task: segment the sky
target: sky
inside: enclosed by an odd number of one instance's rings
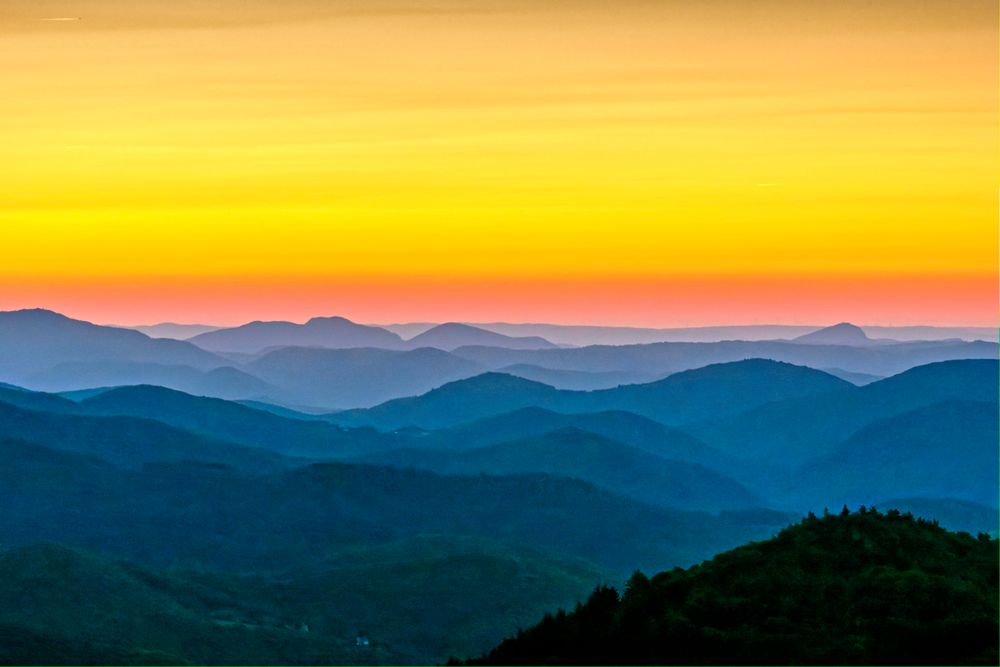
[[[998,4],[990,1],[864,0],[616,0],[2,0],[0,15],[0,310],[43,306],[92,321],[134,324],[170,321],[224,324],[338,314],[360,321],[514,321],[671,326],[747,323],[996,325],[998,310]]]

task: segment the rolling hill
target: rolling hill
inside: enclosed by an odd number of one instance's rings
[[[732,459],[684,432],[663,425],[647,418],[625,411],[605,411],[589,413],[564,414],[542,408],[527,407],[436,431],[411,433],[412,447],[424,449],[467,449],[486,446],[506,441],[535,437],[560,429],[575,428],[609,438],[664,458],[677,459],[713,467],[732,465]]]
[[[272,322],[252,322],[237,327],[214,330],[193,336],[188,341],[206,350],[249,354],[258,353],[269,348],[290,347],[351,348],[378,347],[399,350],[403,345],[402,339],[397,335],[382,328],[358,324],[341,317],[315,317],[303,324],[282,321]]]
[[[407,341],[407,347],[411,349],[422,347],[430,347],[450,351],[463,346],[478,345],[497,347],[511,349],[547,349],[558,347],[541,337],[535,336],[518,337],[508,336],[465,324],[451,322],[438,325],[413,337]]]
[[[793,338],[794,342],[805,344],[864,346],[874,343],[860,327],[844,322],[824,328]]]
[[[475,537],[520,544],[535,550],[588,561],[603,571],[622,576],[636,566],[688,564],[752,538],[767,536],[790,515],[760,510],[711,514],[660,509],[617,496],[580,481],[541,475],[482,476],[442,476],[430,472],[364,465],[320,464],[263,476],[201,462],[151,463],[129,471],[78,454],[8,441],[0,444],[0,467],[6,501],[0,506],[0,529],[8,546],[56,540],[157,567],[205,568],[242,573],[266,573],[310,566],[349,547],[364,547],[425,534]]]
[[[744,509],[761,506],[760,500],[738,483],[703,466],[683,461],[666,459],[592,433],[573,428],[565,428],[533,438],[508,442],[485,447],[455,451],[438,451],[419,449],[394,450],[362,457],[362,462],[425,469],[445,474],[477,474],[504,475],[524,473],[543,473],[583,480],[622,496],[663,507],[715,512],[722,510]]]
[[[826,394],[821,401],[806,397],[773,402],[730,417],[721,417],[686,426],[686,430],[709,444],[733,455],[776,462],[790,467],[824,455],[870,422],[906,412],[933,403],[952,399],[966,401],[995,401],[998,394],[998,363],[994,360],[977,359],[942,362],[914,368],[904,373],[859,387],[850,386],[840,391]]]
[[[36,376],[64,364],[126,363],[137,364],[149,363],[170,366],[182,366],[203,371],[226,365],[225,361],[217,356],[187,342],[164,339],[153,339],[137,331],[114,327],[96,325],[88,322],[72,319],[48,310],[36,309],[0,312],[0,379],[30,388],[41,388],[32,380]]]
[[[586,565],[487,540],[423,537],[347,552],[309,568],[266,578],[213,573],[160,570],[74,548],[44,543],[0,553],[0,660],[28,636],[37,643],[16,664],[50,664],[59,656],[62,664],[82,664],[106,655],[120,656],[107,664],[427,664],[444,661],[452,654],[486,650],[513,629],[532,621],[549,606],[579,601],[603,576]],[[368,647],[355,645],[359,632],[370,639]]]
[[[996,664],[998,651],[998,541],[947,530],[894,512],[846,514],[839,516],[811,517],[766,541],[745,545],[687,570],[664,571],[650,578],[636,572],[621,595],[611,588],[597,588],[588,601],[571,612],[546,616],[539,624],[519,633],[473,664],[718,664],[741,665],[813,664],[872,665]]]
[[[422,393],[446,383],[477,374],[482,370],[478,365],[444,351],[431,348],[403,351],[368,348],[347,349],[283,348],[265,354],[244,365],[245,370],[277,387],[283,403],[333,408],[354,408],[373,405],[394,398]]]
[[[561,389],[586,391],[611,388],[624,384],[643,383],[651,382],[662,378],[657,375],[623,371],[592,372],[568,370],[556,370],[528,364],[513,364],[497,368],[496,372],[512,375],[549,385]]]
[[[709,343],[653,343],[642,345],[595,345],[586,347],[539,350],[512,350],[493,347],[471,346],[454,349],[454,354],[475,362],[488,371],[516,364],[526,364],[554,370],[643,373],[660,377],[713,364],[727,363],[752,358],[766,359],[815,368],[838,368],[844,371],[885,377],[903,372],[913,367],[941,361],[973,358],[998,359],[997,342],[948,340],[938,341],[910,341],[887,344],[858,345],[804,344],[800,341],[752,341],[731,340]]]
[[[189,366],[146,363],[103,361],[63,363],[33,375],[31,381],[33,388],[44,391],[77,391],[99,387],[144,384],[158,385],[194,394],[230,399],[249,399],[267,396],[278,392],[276,388],[260,379],[231,366],[221,366],[208,370],[200,370]]]
[[[157,571],[74,549],[47,543],[0,553],[0,659],[12,643],[18,664],[90,664],[99,664],[110,657],[109,664],[248,664],[348,662],[352,664],[372,664],[399,660],[400,656],[381,646],[361,650],[347,633],[310,633],[301,615],[291,613],[272,603],[278,596],[262,594],[260,582],[240,578]],[[8,635],[31,636],[38,645],[18,650],[18,640],[8,644]]]
[[[734,414],[782,398],[806,396],[834,391],[852,385],[828,374],[804,367],[758,359],[751,359],[727,364],[719,364],[674,375],[652,383],[588,392],[557,390],[553,387],[503,374],[489,373],[465,380],[451,383],[420,396],[393,400],[370,409],[346,411],[330,417],[339,423],[372,425],[386,430],[412,425],[423,428],[441,428],[526,407],[540,407],[559,412],[590,412],[608,410],[626,410],[666,424],[690,422],[703,418]]]
[[[289,418],[229,401],[194,396],[156,386],[135,386],[110,389],[71,406],[76,413],[105,416],[127,416],[151,419],[206,436],[272,451],[288,456],[330,459],[342,458],[364,452],[403,446],[397,437],[377,433],[371,429],[346,429],[324,421]]]
[[[857,432],[827,455],[804,465],[795,477],[795,486],[790,495],[799,497],[803,508],[812,500],[812,507],[869,504],[906,496],[951,498],[996,507],[1000,488],[998,448],[998,415],[1000,411],[996,402],[981,402],[948,400],[873,422]]]
[[[290,467],[296,460],[270,452],[195,434],[154,420],[123,416],[106,417],[48,412],[24,409],[0,401],[0,438],[25,441],[64,451],[94,456],[121,466],[138,467],[151,462],[198,461],[228,465],[250,472],[268,472]]]

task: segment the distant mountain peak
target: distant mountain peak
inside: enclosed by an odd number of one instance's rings
[[[506,373],[494,371],[488,371],[474,376],[458,380],[443,385],[437,389],[447,388],[452,389],[460,388],[465,389],[482,387],[491,389],[508,388],[513,388],[555,390],[550,385]]]
[[[342,316],[318,316],[310,319],[305,323],[305,326],[328,324],[356,324],[352,321]],[[357,325],[361,327],[366,325]]]
[[[72,319],[62,314],[48,309],[40,308],[30,308],[17,310],[0,312],[1,315],[23,319],[54,320],[66,321]]]
[[[871,343],[872,341],[859,326],[846,322],[842,322],[792,339],[799,343],[843,345],[862,345]]]
[[[284,321],[266,322],[252,322],[239,326],[211,331],[189,338],[191,342],[207,350],[256,354],[272,348],[293,347],[315,347],[335,349],[373,347],[371,348],[398,349],[404,343],[398,335],[382,328],[359,324],[340,316],[324,317],[313,317],[303,324]]]
[[[437,325],[411,338],[407,343],[412,347],[435,347],[449,351],[466,346],[481,346],[528,350],[535,349],[547,349],[556,347],[553,343],[543,338],[535,336],[523,337],[517,337],[509,336],[466,324],[454,322],[450,322]]]
[[[457,322],[447,322],[435,326],[427,331],[433,330],[444,331],[444,330],[467,331],[484,331],[483,329],[470,325]]]

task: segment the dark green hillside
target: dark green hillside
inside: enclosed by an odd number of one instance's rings
[[[897,498],[878,503],[878,509],[884,511],[896,509],[902,512],[909,512],[916,516],[936,520],[944,527],[950,530],[974,533],[985,532],[996,538],[1000,529],[1000,513],[995,506],[988,506],[950,498],[936,498],[914,497],[912,498]]]
[[[271,578],[158,570],[57,545],[38,545],[0,553],[0,664],[383,664],[440,663],[453,653],[481,652],[552,606],[570,604],[584,597],[603,577],[582,564],[492,542],[437,537],[416,539],[348,552],[336,559]],[[371,640],[370,647],[357,648],[355,638],[362,630]]]
[[[53,545],[39,545],[0,554],[0,659],[6,664],[337,664],[363,664],[397,662],[403,657],[377,645],[364,651],[354,646],[354,634],[313,633],[304,629],[305,618],[274,605],[263,582],[235,577],[214,577],[152,571],[126,562],[114,561],[81,551]]]
[[[386,644],[409,661],[426,664],[443,663],[449,655],[479,653],[490,648],[515,629],[534,621],[547,609],[580,601],[605,577],[588,565],[489,540],[436,536],[423,536],[379,546],[351,550],[326,563],[278,578],[274,590],[275,605],[307,620],[311,631],[339,636],[363,629],[375,642]]]
[[[662,572],[651,579],[635,573],[621,596],[611,588],[596,589],[588,602],[569,614],[561,612],[508,640],[473,664],[930,664],[997,664],[998,650],[998,542],[994,539],[949,532],[935,525],[893,512],[883,516],[872,511],[848,514],[806,519],[774,538],[735,549],[691,569]]]
[[[493,474],[544,473],[584,480],[623,496],[660,506],[713,512],[726,509],[742,509],[761,506],[761,501],[737,482],[701,465],[657,456],[604,437],[574,428],[565,428],[536,437],[467,450],[441,451],[414,449],[397,450],[369,456],[362,460],[372,463],[427,469],[446,474]]]
[[[444,477],[430,472],[361,465],[323,464],[265,476],[250,476],[222,466],[191,463],[151,464],[139,470],[122,470],[96,460],[82,468],[81,457],[22,443],[0,443],[0,471],[4,476],[4,502],[0,504],[0,532],[9,546],[41,541],[63,541],[161,567],[200,567],[243,572],[269,572],[292,567],[303,567],[353,546],[368,546],[428,533],[487,538],[590,561],[601,569],[623,575],[632,568],[691,563],[750,539],[769,535],[788,520],[788,515],[763,511],[723,513],[719,516],[657,508],[611,494],[584,482],[541,475]]]

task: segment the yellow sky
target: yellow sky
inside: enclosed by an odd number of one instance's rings
[[[427,2],[172,0],[4,0],[0,7],[0,280],[233,278],[379,276],[610,278],[684,276],[920,275],[995,274],[997,267],[997,6],[995,2],[733,1],[442,0]]]

